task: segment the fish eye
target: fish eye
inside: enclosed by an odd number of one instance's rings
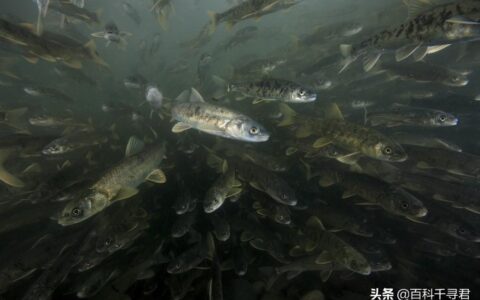
[[[459,227],[458,230],[458,232],[462,235],[466,233],[466,231],[463,227]]]
[[[383,150],[384,154],[389,155],[393,153],[393,152],[392,148],[387,146],[387,148],[386,146]]]
[[[74,208],[73,208],[71,212],[71,216],[76,217],[80,216],[83,212],[84,211],[80,208],[76,207]]]
[[[409,203],[405,201],[402,201],[401,205],[403,209],[408,209],[409,207]]]
[[[109,238],[107,238],[104,243],[106,247],[107,246],[108,247],[109,246],[113,243],[113,239]]]
[[[250,134],[254,135],[258,134],[259,130],[257,127],[251,127],[249,131],[250,133]]]
[[[445,114],[442,114],[438,116],[438,120],[441,122],[445,122],[447,118]]]
[[[305,96],[306,95],[306,91],[302,89],[298,91],[298,95],[301,96]]]

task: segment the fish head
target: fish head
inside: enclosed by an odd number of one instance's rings
[[[276,222],[280,224],[287,225],[291,224],[291,218],[287,211],[283,210],[277,210],[274,216],[275,223]]]
[[[167,272],[170,274],[176,274],[184,272],[186,269],[186,261],[183,256],[179,256],[169,262],[167,266]]]
[[[290,92],[288,102],[297,103],[304,103],[311,102],[315,101],[317,97],[316,93],[312,90],[301,87],[299,87],[294,89]]]
[[[220,191],[220,189],[211,189],[206,195],[203,203],[204,211],[207,213],[211,213],[218,209],[223,203],[224,203],[226,194],[229,191]]]
[[[295,194],[294,190],[289,187],[288,185],[280,183],[276,184],[272,184],[274,185],[267,187],[267,192],[273,199],[282,204],[288,205],[290,206],[294,206],[296,205],[298,201]]]
[[[73,150],[73,148],[66,140],[62,139],[57,139],[46,145],[42,150],[42,154],[45,155],[59,155],[67,153]]]
[[[67,226],[82,222],[96,214],[105,208],[108,204],[108,197],[106,194],[93,190],[89,190],[86,194],[82,195],[75,199],[67,203],[61,213],[60,217],[58,218],[58,222],[60,225]]]
[[[270,135],[268,131],[260,124],[253,120],[248,118],[239,118],[233,119],[226,125],[226,134],[231,137],[235,139],[250,142],[263,142],[268,141]]]
[[[407,154],[401,145],[393,141],[389,140],[389,141],[385,140],[385,141],[377,143],[373,148],[373,153],[368,153],[368,155],[374,158],[385,161],[396,162],[402,162],[406,160],[408,156]]]
[[[146,89],[146,99],[149,104],[154,108],[157,109],[161,108],[163,99],[163,95],[162,94],[156,86],[148,86]]]
[[[405,190],[401,188],[392,188],[387,197],[390,203],[390,209],[396,213],[403,216],[407,217],[420,218],[426,216],[428,212],[427,208],[424,205],[420,200]]]
[[[450,235],[454,236],[457,238],[464,240],[475,242],[479,242],[480,240],[480,235],[474,227],[466,223],[459,221],[446,221],[445,225],[446,229]]]
[[[120,32],[117,26],[114,22],[108,22],[105,26],[105,35],[119,35]]]
[[[443,82],[444,85],[455,87],[461,87],[466,86],[469,82],[467,76],[461,74],[456,72],[452,72]]]
[[[105,254],[101,253],[98,253],[94,251],[89,256],[85,257],[77,267],[78,272],[83,272],[91,269],[97,266],[106,258]]]
[[[437,126],[456,126],[458,123],[458,118],[453,115],[449,113],[438,111],[440,112],[435,112],[433,118],[432,122]]]

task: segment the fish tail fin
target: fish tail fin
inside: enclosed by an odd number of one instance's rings
[[[280,112],[282,113],[282,117],[281,121],[277,124],[278,127],[282,127],[292,125],[294,122],[297,115],[297,113],[286,104],[283,103],[279,105]]]
[[[96,45],[94,40],[92,39],[85,44],[84,47],[89,51],[91,59],[97,64],[103,66],[107,68],[109,68],[109,66],[99,55],[96,50]]]
[[[353,46],[349,44],[341,44],[339,47],[341,53],[344,58],[341,64],[342,64],[341,68],[338,73],[342,73],[345,69],[347,69],[349,65],[355,61],[356,59],[353,55]]]
[[[215,99],[219,99],[223,97],[230,92],[231,92],[231,85],[228,84],[226,80],[218,76],[214,75],[212,75],[212,80],[215,85],[216,89],[214,93],[213,92],[213,96]]]
[[[10,155],[14,150],[12,149],[1,149],[0,152],[0,180],[9,185],[15,187],[20,188],[25,186],[25,185],[22,180],[21,180],[9,172],[4,168],[4,164]]]
[[[23,108],[19,108],[10,110],[6,112],[5,113],[5,123],[9,126],[18,130],[25,133],[30,133],[28,129],[27,128],[28,126],[24,118],[25,113],[28,111],[28,108],[24,107]]]
[[[210,19],[209,35],[215,32],[218,19],[217,17],[217,13],[216,13],[212,11],[209,11],[207,12]]]

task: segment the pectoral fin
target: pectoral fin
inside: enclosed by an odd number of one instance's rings
[[[161,184],[165,183],[167,179],[166,176],[163,171],[159,169],[155,169],[147,176],[146,180],[152,182],[156,183]]]
[[[412,45],[407,45],[400,48],[396,50],[395,54],[395,58],[397,62],[403,61],[404,60],[414,53],[421,45],[422,44],[416,44]]]
[[[0,150],[0,180],[9,185],[15,187],[20,188],[25,186],[25,185],[22,180],[21,180],[12,174],[7,171],[4,167],[5,162],[13,151],[12,149],[4,149]]]
[[[242,192],[242,189],[240,188],[232,188],[228,191],[227,195],[227,199],[229,197],[232,197]]]
[[[349,190],[345,191],[344,192],[342,195],[342,199],[345,199],[350,198],[356,195],[353,191],[347,191]]]
[[[180,133],[187,130],[193,128],[190,125],[182,122],[177,122],[172,128],[172,132],[175,133]]]
[[[330,139],[326,138],[319,138],[314,142],[312,146],[315,148],[321,148],[326,146],[330,144],[331,144],[332,141]]]
[[[122,187],[111,201],[117,201],[126,199],[130,198],[134,196],[138,193],[138,189],[131,187],[124,186],[126,187]]]

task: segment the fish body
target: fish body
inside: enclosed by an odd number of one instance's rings
[[[348,198],[357,195],[372,205],[379,205],[388,212],[397,215],[404,216],[408,218],[420,218],[426,216],[428,211],[424,204],[414,196],[402,188],[391,185],[367,175],[342,172],[337,171],[333,172],[325,171],[321,176],[320,185],[325,187],[335,183],[340,184],[345,190],[342,198]]]
[[[287,80],[270,78],[258,81],[241,83],[235,83],[227,85],[227,92],[238,92],[247,97],[253,97],[251,98],[271,101],[279,101],[289,103],[306,103],[315,101],[317,97],[316,93],[313,91],[296,83]]]
[[[68,0],[61,0],[50,3],[50,8],[64,15],[84,22],[88,24],[99,24],[100,22],[99,18],[97,13],[92,12],[82,7],[76,5]]]
[[[342,116],[336,105],[332,106],[333,115],[321,120],[304,116],[297,116],[297,113],[285,105],[281,105],[281,109],[284,115],[284,119],[277,126],[292,126],[297,138],[304,138],[313,135],[321,137],[314,143],[314,148],[321,148],[327,145],[332,144],[349,151],[352,153],[360,153],[369,157],[384,161],[401,162],[407,160],[407,155],[404,149],[395,141],[376,130],[372,128],[345,121]]]
[[[374,126],[382,125],[387,127],[406,126],[431,127],[439,127],[456,126],[459,120],[452,114],[443,111],[416,107],[400,106],[397,105],[386,111],[368,112],[367,117],[368,121]]]
[[[175,132],[180,132],[192,128],[214,135],[226,138],[250,142],[264,142],[268,140],[270,135],[263,126],[247,116],[232,110],[219,106],[207,103],[203,101],[193,101],[175,104],[172,108],[172,118],[179,122],[171,129]],[[199,94],[195,91],[194,93]]]
[[[448,44],[470,41],[476,39],[480,36],[480,28],[476,25],[480,19],[480,2],[473,0],[463,0],[461,1],[452,1],[441,5],[420,7],[422,4],[417,1],[405,1],[411,8],[410,18],[405,22],[393,28],[383,30],[354,46],[348,45],[341,45],[340,49],[346,60],[345,64],[343,69],[360,56],[364,56],[364,69],[367,71],[371,70],[382,54],[388,51],[396,51],[396,57],[397,61],[403,60],[418,51],[420,58],[426,54],[430,47],[437,46],[439,47]],[[412,10],[417,7],[424,8],[417,11]],[[424,3],[430,4],[426,0]]]
[[[127,157],[116,166],[108,170],[98,181],[88,188],[84,195],[66,204],[57,222],[64,226],[72,225],[84,221],[89,218],[105,209],[116,201],[132,197],[138,192],[137,187],[153,174],[165,156],[165,144],[160,145],[155,145],[137,154]],[[155,181],[163,181],[166,179],[157,179]]]
[[[420,83],[426,83],[430,82],[437,83],[452,87],[462,87],[467,85],[469,81],[467,75],[464,75],[457,71],[441,66],[424,62],[415,62],[413,63],[404,62],[400,63],[394,63],[390,64],[382,63],[379,68],[387,71],[387,73],[394,77],[398,77],[403,80],[413,80]]]

